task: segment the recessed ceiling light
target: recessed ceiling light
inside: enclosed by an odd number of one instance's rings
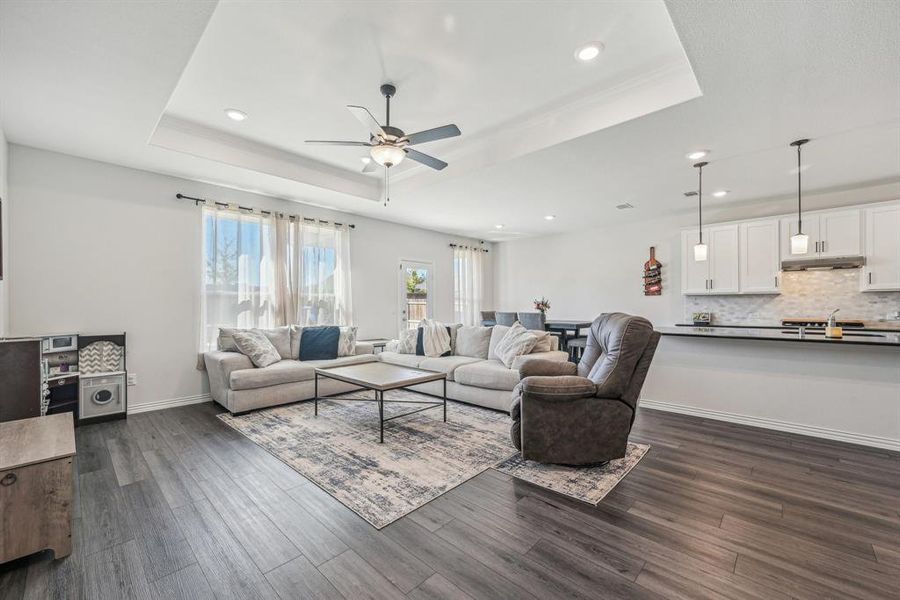
[[[502,224],[497,224],[496,226],[495,224],[495,229],[503,229],[504,227],[504,225]]]
[[[726,196],[729,192],[726,190],[721,190],[714,192],[712,195],[715,197],[720,198]]]
[[[242,121],[246,119],[248,115],[244,112],[238,109],[232,108],[228,108],[224,110],[227,117],[233,120],[238,122]]]
[[[551,221],[555,219],[556,218],[555,215],[547,215],[543,218],[546,220]]]
[[[634,208],[634,205],[631,204],[626,202],[618,205],[616,205],[616,208],[620,210],[625,210]]]
[[[600,42],[591,42],[578,48],[575,53],[575,57],[582,62],[588,62],[593,60],[598,57],[601,52],[604,48],[604,45]]]
[[[697,160],[706,157],[710,151],[703,150],[699,150],[690,153],[686,155],[686,158],[693,160]]]

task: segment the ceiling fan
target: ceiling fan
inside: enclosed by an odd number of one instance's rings
[[[366,173],[374,171],[377,165],[385,166],[385,204],[389,201],[388,192],[388,175],[390,167],[398,165],[407,157],[412,160],[440,171],[449,165],[446,162],[411,148],[410,146],[457,136],[462,134],[456,124],[451,124],[426,130],[411,134],[407,134],[390,124],[390,99],[396,92],[396,87],[391,84],[383,84],[379,90],[386,100],[386,122],[384,126],[380,125],[370,111],[363,106],[347,105],[348,110],[368,129],[370,135],[369,142],[318,140],[306,140],[311,144],[346,146],[360,146],[369,148],[370,159],[365,165],[361,172]]]

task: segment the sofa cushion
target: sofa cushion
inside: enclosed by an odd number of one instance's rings
[[[338,350],[340,335],[340,329],[336,326],[324,326],[320,327],[305,327],[302,329],[299,353],[299,357],[301,361],[334,359],[338,357]]]
[[[484,360],[488,358],[489,349],[492,332],[492,328],[488,327],[469,326],[460,328],[457,333],[455,351],[453,353],[459,356],[470,357]]]
[[[357,326],[341,326],[339,329],[340,332],[338,348],[338,356],[341,357],[354,355],[357,342]]]
[[[497,359],[496,348],[499,343],[509,330],[509,326],[499,325],[494,325],[492,329],[489,345],[488,359]]]
[[[383,351],[377,355],[380,360],[387,363],[410,367],[417,367],[426,357],[413,354],[409,354],[398,352]]]
[[[345,356],[327,360],[318,360],[304,361],[303,364],[308,365],[314,368],[326,368],[374,362],[378,362],[378,358],[373,354],[361,354],[357,355]]]
[[[418,368],[433,371],[442,372],[447,374],[447,378],[450,382],[454,380],[454,373],[457,368],[463,365],[479,362],[480,359],[463,356],[444,356],[440,357],[427,357],[419,363]]]
[[[460,366],[454,370],[454,381],[460,384],[498,390],[513,390],[520,380],[518,370],[509,369],[500,360],[488,360]]]
[[[291,355],[291,330],[290,326],[268,328],[270,329],[250,328],[220,327],[217,342],[217,348],[221,351],[239,352],[238,347],[233,338],[234,332],[243,331],[258,331],[265,335],[276,349],[282,359],[292,358],[296,358],[296,354]]]
[[[262,331],[256,329],[251,330],[242,330],[233,332],[233,339],[239,351],[243,354],[249,357],[255,366],[262,368],[272,365],[282,360],[281,356],[276,348]]]
[[[509,329],[494,349],[498,359],[502,361],[508,368],[512,368],[516,357],[530,353],[537,341],[537,336],[522,325],[516,321]]]
[[[519,371],[524,363],[531,360],[541,360],[559,362],[568,362],[569,356],[567,352],[555,350],[556,351],[542,352],[532,352],[528,354],[517,356],[514,360],[511,368]]]
[[[282,384],[312,380],[314,376],[314,366],[291,359],[281,361],[267,367],[238,370],[230,372],[229,387],[233,390],[242,390],[262,388]]]

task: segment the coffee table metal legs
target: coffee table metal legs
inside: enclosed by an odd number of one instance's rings
[[[314,379],[314,416],[317,416],[318,410],[318,374],[316,371]]]
[[[446,422],[447,420],[447,383],[446,378],[443,381],[443,421]]]
[[[379,409],[380,431],[380,438],[379,442],[383,444],[384,438],[383,436],[384,432],[384,425],[383,402],[383,391],[380,392],[376,390],[376,400],[378,401]]]

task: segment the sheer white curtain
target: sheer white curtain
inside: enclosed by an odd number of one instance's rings
[[[453,260],[454,278],[454,302],[455,320],[465,325],[476,325],[480,323],[480,314],[483,294],[482,273],[482,267],[483,253],[482,249],[462,246],[455,246]]]
[[[204,207],[202,211],[203,235],[203,278],[201,292],[201,351],[215,349],[219,326],[268,328],[280,323],[274,294],[276,281],[275,254],[275,218],[269,215],[256,214],[218,207],[214,208]]]
[[[352,319],[348,226],[220,208],[203,207],[203,279],[201,293],[201,352],[216,349],[219,327],[252,327],[267,328],[290,324],[309,325],[351,325]]]

